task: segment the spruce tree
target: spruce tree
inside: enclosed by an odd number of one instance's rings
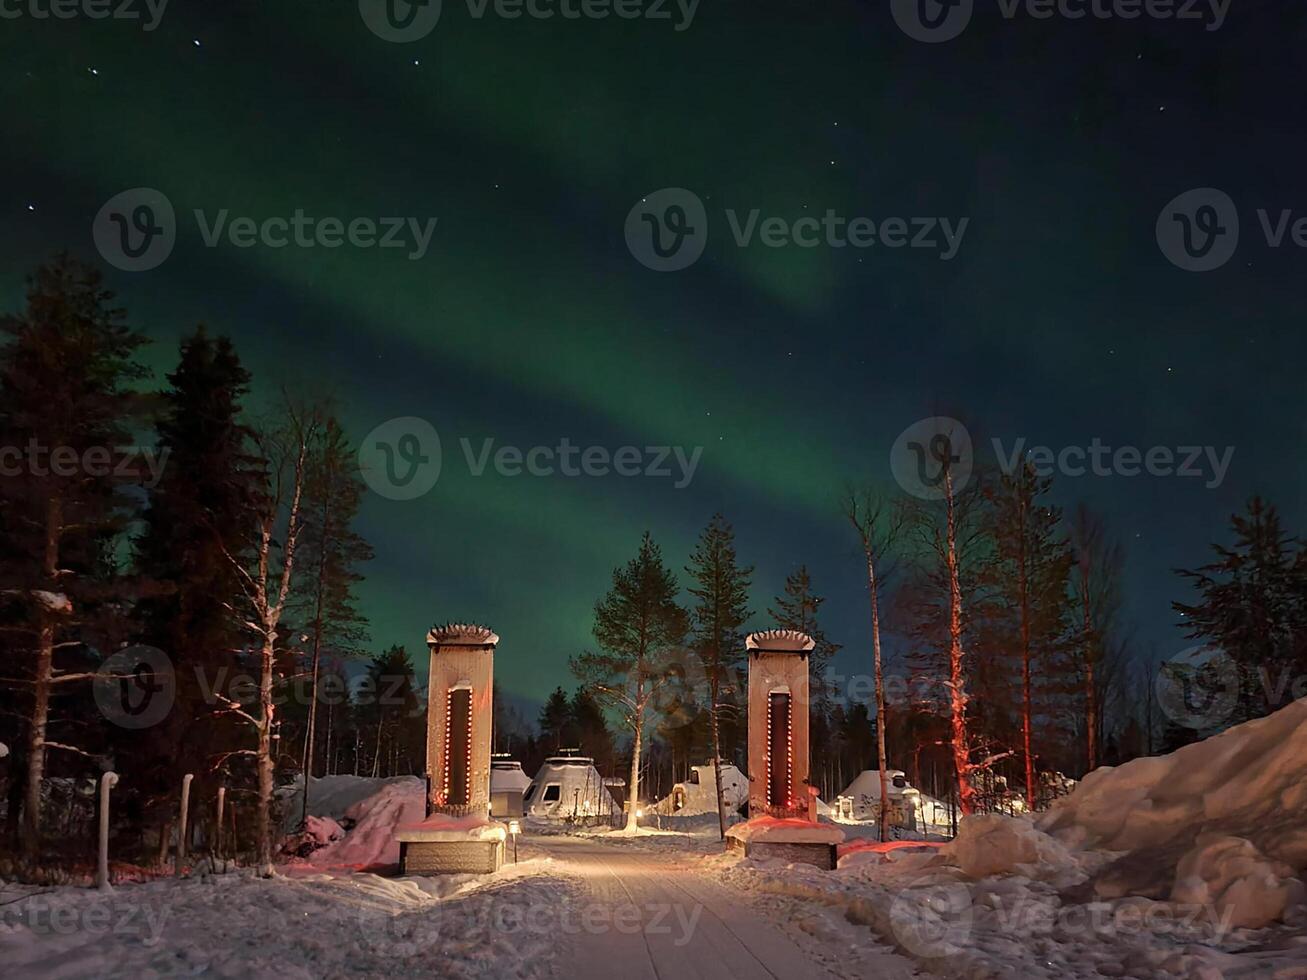
[[[201,326],[180,345],[179,362],[161,396],[162,409],[155,423],[158,452],[169,454],[161,479],[151,492],[142,530],[135,543],[135,565],[143,574],[175,586],[171,593],[142,601],[139,612],[146,642],[164,651],[176,666],[176,704],[163,725],[139,740],[134,753],[142,769],[135,783],[148,808],[154,803],[161,822],[172,818],[176,788],[185,772],[196,775],[193,795],[209,799],[214,786],[208,755],[233,747],[233,733],[210,714],[206,693],[233,669],[244,636],[230,609],[240,592],[237,572],[227,555],[243,553],[242,534],[257,492],[259,473],[249,445],[250,432],[240,419],[251,379],[227,337],[213,338]]]
[[[1307,565],[1303,551],[1282,528],[1277,509],[1256,496],[1249,501],[1245,513],[1232,515],[1230,523],[1235,542],[1231,547],[1213,544],[1216,560],[1195,570],[1181,570],[1177,573],[1191,582],[1199,597],[1195,603],[1173,602],[1173,607],[1183,618],[1187,636],[1215,646],[1234,662],[1242,680],[1238,715],[1230,721],[1248,720],[1278,708],[1291,685],[1282,682],[1305,668],[1304,643],[1307,638]]]
[[[732,526],[718,512],[703,531],[686,570],[692,582],[688,590],[697,600],[691,611],[694,649],[703,667],[709,694],[709,715],[720,832],[724,840],[726,820],[721,775],[721,739],[720,716],[723,690],[730,684],[744,655],[743,626],[751,614],[748,608],[748,594],[753,568],[738,565]]]
[[[560,685],[552,693],[540,711],[537,722],[542,739],[549,750],[555,752],[562,748],[564,733],[571,716],[571,707],[565,692]]]

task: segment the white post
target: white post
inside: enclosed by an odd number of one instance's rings
[[[99,843],[97,877],[97,886],[103,890],[109,889],[108,862],[109,810],[110,791],[117,784],[119,777],[115,772],[110,771],[102,774],[100,782],[100,804]]]
[[[188,773],[183,776],[180,809],[178,844],[175,859],[175,874],[180,876],[186,856],[187,848],[189,795],[193,774]]]
[[[225,797],[226,790],[225,786],[219,786],[217,796],[217,814],[215,838],[213,847],[215,863],[221,859]]]

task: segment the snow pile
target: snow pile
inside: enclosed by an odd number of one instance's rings
[[[370,795],[348,806],[340,821],[349,828],[344,837],[313,853],[309,859],[316,867],[362,869],[399,864],[399,843],[394,836],[400,826],[419,824],[425,817],[425,782],[415,776],[386,781]]]
[[[1204,834],[1199,837],[1196,846],[1182,858],[1176,870],[1176,880],[1170,896],[1173,902],[1212,906],[1228,916],[1231,925],[1240,928],[1260,928],[1283,918],[1291,899],[1300,903],[1303,898],[1302,888],[1289,865],[1268,859],[1248,840],[1237,837]]]
[[[941,856],[955,865],[969,878],[981,878],[1004,874],[1021,874],[1032,878],[1055,879],[1064,884],[1077,883],[1085,878],[1073,856],[1058,840],[1039,830],[1027,820],[995,814],[974,815],[961,822],[957,838],[940,849]]]
[[[1258,924],[1281,918],[1300,890],[1295,876],[1307,867],[1307,701],[1297,701],[1268,717],[1243,724],[1165,756],[1142,759],[1090,773],[1072,793],[1039,818],[1037,826],[1073,850],[1095,853],[1101,866],[1094,869],[1093,892],[1102,899],[1133,895],[1162,900],[1212,902],[1236,922]]]
[[[305,822],[304,833],[318,845],[323,846],[329,843],[340,840],[345,836],[345,831],[332,817],[321,817],[310,815]]]
[[[350,775],[333,775],[310,780],[310,798],[309,813],[315,816],[329,817],[340,823],[347,811],[357,803],[373,795],[386,785],[408,783],[421,777],[406,776],[388,777],[370,777]],[[297,777],[295,781],[279,791],[284,833],[299,831],[303,802],[303,781]]]

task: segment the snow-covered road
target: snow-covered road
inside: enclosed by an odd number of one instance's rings
[[[908,961],[888,953],[861,950],[856,964],[842,957],[842,951],[821,947],[822,939],[759,912],[744,894],[724,887],[700,856],[667,848],[647,851],[637,843],[559,836],[531,840],[531,849],[549,856],[562,871],[581,882],[582,896],[562,930],[561,974],[577,980],[610,980],[616,974],[627,980],[694,980],[754,980],[800,978],[807,980],[835,980],[844,976],[911,977],[917,975]]]

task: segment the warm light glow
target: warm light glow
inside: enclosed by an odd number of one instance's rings
[[[515,819],[509,820],[508,829],[509,833],[513,835],[519,834],[521,830],[521,826],[519,821]]]

